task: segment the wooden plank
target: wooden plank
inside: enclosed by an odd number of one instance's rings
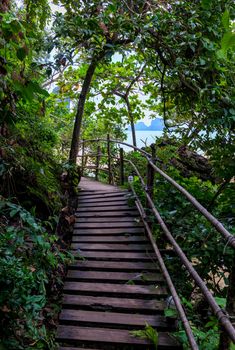
[[[124,199],[122,200],[116,201],[103,201],[105,200],[98,202],[94,202],[90,203],[86,201],[79,201],[78,206],[78,211],[80,211],[80,208],[89,208],[98,207],[117,206],[127,206],[129,207],[126,200]]]
[[[99,271],[121,271],[125,272],[134,271],[159,271],[159,267],[155,261],[155,263],[151,262],[152,263],[146,262],[141,262],[139,261],[135,262],[117,261],[119,262],[109,261],[94,261],[86,260],[84,261],[76,261],[69,266],[70,269],[88,270]]]
[[[83,348],[79,347],[73,347],[67,346],[69,347],[62,346],[64,347],[59,347],[58,350],[98,350],[100,349],[91,348],[93,349],[89,348],[87,348],[81,347]]]
[[[70,282],[66,281],[64,285],[64,292],[70,294],[77,294],[77,293],[93,295],[99,295],[106,296],[119,295],[120,297],[133,296],[140,298],[144,296],[151,298],[154,296],[167,296],[167,291],[165,287],[160,285],[147,286],[137,285],[131,285],[123,284],[125,285],[106,283],[99,283],[77,282]]]
[[[136,235],[142,236],[144,232],[144,229],[142,228],[130,228],[132,227],[127,228],[123,227],[125,228],[95,228],[89,227],[91,228],[76,227],[74,230],[74,236],[80,235],[84,236],[85,235],[90,235],[95,236],[93,235],[104,236],[113,236],[111,235],[129,236],[133,234]]]
[[[88,212],[108,212],[112,211],[117,212],[129,211],[131,212],[136,211],[136,209],[135,207],[131,207],[127,205],[123,205],[107,206],[95,206],[97,205],[88,208],[84,207],[79,207],[77,212],[79,216],[79,213]]]
[[[108,220],[108,222],[116,223],[125,222],[131,223],[135,225],[138,224],[142,224],[142,222],[140,219],[132,217],[109,217]],[[99,223],[103,222],[103,223],[107,222],[107,218],[105,217],[92,217],[86,218],[76,217],[76,222],[86,222],[90,223],[94,222]]]
[[[76,216],[81,217],[118,217],[122,216],[129,217],[138,217],[138,211],[136,210],[127,210],[125,211],[118,211],[116,212],[112,211],[98,212],[100,213],[92,212],[78,212],[77,211]]]
[[[163,278],[162,274],[156,273],[142,272],[128,272],[130,273],[125,272],[103,271],[78,271],[73,269],[68,271],[66,280],[73,281],[90,281],[99,282],[104,281],[102,282],[125,283],[131,280],[135,284],[139,284],[156,283],[163,282]]]
[[[106,198],[119,197],[128,198],[128,192],[124,191],[111,191],[113,192],[97,191],[90,192],[80,191],[78,195],[78,199],[83,199],[100,198]]]
[[[128,251],[132,252],[137,251],[151,251],[153,250],[151,245],[149,244],[139,244],[141,245],[130,243],[123,244],[109,243],[73,243],[71,244],[71,248],[72,250],[76,250],[78,249],[84,251],[84,250],[95,251]]]
[[[155,255],[150,253],[147,255],[146,253],[136,252],[113,252],[87,251],[81,251],[80,250],[79,255],[87,259],[94,260],[105,260],[109,259],[112,260],[133,261],[151,261],[155,259],[156,259]]]
[[[100,296],[74,295],[65,294],[63,297],[63,307],[69,308],[80,309],[97,310],[110,311],[110,310],[114,311],[129,312],[155,314],[163,313],[166,307],[166,302],[154,299],[140,299],[126,298],[104,297]]]
[[[167,322],[165,316],[161,315],[127,314],[112,312],[77,310],[64,309],[61,313],[59,319],[61,324],[81,325],[82,326],[97,327],[118,328],[127,329],[144,328],[147,323],[153,327],[157,327],[158,330],[168,330],[173,329],[173,322],[171,323]]]
[[[85,204],[102,203],[107,203],[116,201],[114,202],[116,203],[123,202],[127,203],[128,200],[129,199],[124,196],[114,196],[110,197],[94,198],[88,198],[90,199],[84,198],[79,197],[79,203]]]
[[[142,223],[124,222],[118,222],[114,224],[113,222],[109,222],[108,218],[106,222],[104,222],[97,223],[86,221],[88,222],[75,222],[74,226],[75,230],[77,228],[98,228],[103,229],[108,228],[112,229],[123,228],[143,228],[143,227]]]
[[[72,239],[72,242],[75,243],[129,243],[134,242],[140,244],[145,244],[148,242],[145,236],[127,236],[129,237],[123,236],[112,235],[110,236],[103,236],[99,235],[95,236],[90,236],[84,235],[76,236],[74,235]]]
[[[131,345],[148,345],[149,349],[154,349],[154,347],[149,340],[143,339],[139,337],[135,337],[130,334],[129,330],[125,330],[115,329],[86,327],[70,326],[61,325],[58,328],[56,340],[58,341],[73,344],[79,345],[79,343],[91,344],[93,342],[97,344],[115,345],[119,344],[124,346]],[[167,350],[174,349],[172,350],[182,349],[173,337],[163,332],[158,332],[158,350],[167,349]]]

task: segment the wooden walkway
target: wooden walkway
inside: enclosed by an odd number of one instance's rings
[[[128,192],[120,190],[116,187],[89,180],[83,179],[80,184],[81,188],[71,249],[79,255],[82,259],[77,258],[75,263],[69,267],[64,289],[63,308],[61,313],[57,335],[57,340],[61,346],[59,350],[104,349],[155,349],[151,342],[133,336],[130,331],[143,329],[147,323],[157,330],[159,337],[158,349],[182,349],[170,333],[175,330],[175,322],[167,320],[164,316],[165,303],[168,293],[154,256],[150,245],[144,235],[144,230],[136,209],[128,206]]]

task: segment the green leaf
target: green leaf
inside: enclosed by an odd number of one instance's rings
[[[223,14],[222,19],[222,23],[225,29],[228,30],[229,28],[229,22],[230,18],[229,11],[228,12],[227,8]]]
[[[209,9],[211,4],[211,0],[201,0],[201,4],[204,9]]]
[[[48,97],[50,95],[47,90],[44,89],[40,87],[40,85],[36,82],[30,81],[28,85],[28,89],[29,87],[33,93],[37,93],[41,95],[45,95],[43,96]]]
[[[223,37],[221,42],[221,46],[222,50],[226,52],[228,49],[233,47],[234,45],[235,47],[235,33],[231,32],[226,32],[228,33],[225,33]]]
[[[15,208],[17,209],[12,209],[10,212],[10,217],[14,217],[19,211],[19,208]]]
[[[167,317],[176,317],[177,315],[177,311],[175,309],[169,308],[164,310],[164,315]]]
[[[27,55],[27,51],[26,49],[22,47],[23,48],[20,48],[18,49],[16,55],[17,53],[17,58],[22,61],[24,60]]]
[[[226,298],[216,297],[215,296],[215,300],[218,305],[223,308],[225,308],[226,304]]]
[[[138,330],[129,332],[133,335],[133,336],[138,337],[142,339],[146,339],[150,340],[155,346],[155,349],[157,349],[158,341],[158,334],[156,330],[146,323],[145,329],[143,330]]]

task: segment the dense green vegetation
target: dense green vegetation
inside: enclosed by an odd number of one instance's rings
[[[235,89],[234,85],[235,9],[233,0],[169,1],[117,0],[99,1],[29,0],[19,1],[3,0],[0,5],[0,276],[1,285],[0,298],[1,333],[0,349],[52,349],[56,346],[53,339],[54,315],[58,309],[57,292],[60,288],[68,255],[62,251],[55,235],[61,209],[71,204],[78,178],[75,164],[80,139],[110,136],[117,139],[125,139],[125,126],[132,124],[133,144],[135,139],[134,123],[146,114],[153,118],[159,115],[164,119],[165,129],[163,138],[157,142],[157,155],[161,161],[160,166],[191,193],[232,232],[234,224],[234,163]],[[216,296],[225,300],[230,269],[234,262],[234,255],[208,223],[172,187],[156,176],[156,204],[180,244]],[[194,321],[193,326],[201,341],[201,349],[217,349],[219,340],[218,324],[208,314],[208,307],[200,304],[201,300],[195,300],[195,287],[189,278],[185,281],[185,273],[179,274],[179,262],[169,259],[169,266],[186,306]],[[193,154],[203,154],[209,160],[206,168],[195,167]],[[144,160],[134,153],[129,155],[146,175]],[[183,149],[191,154],[191,161],[185,165]],[[162,242],[160,229],[156,226],[155,235]],[[64,174],[69,174],[68,183],[63,182]]]

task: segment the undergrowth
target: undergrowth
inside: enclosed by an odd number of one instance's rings
[[[65,271],[65,266],[72,258],[69,253],[61,251],[57,243],[57,237],[47,233],[41,222],[33,217],[32,214],[19,205],[0,196],[0,283],[1,287],[0,294],[0,350],[15,349],[55,349],[54,334],[56,323],[56,316],[59,310],[59,294],[62,287],[62,281]]]

